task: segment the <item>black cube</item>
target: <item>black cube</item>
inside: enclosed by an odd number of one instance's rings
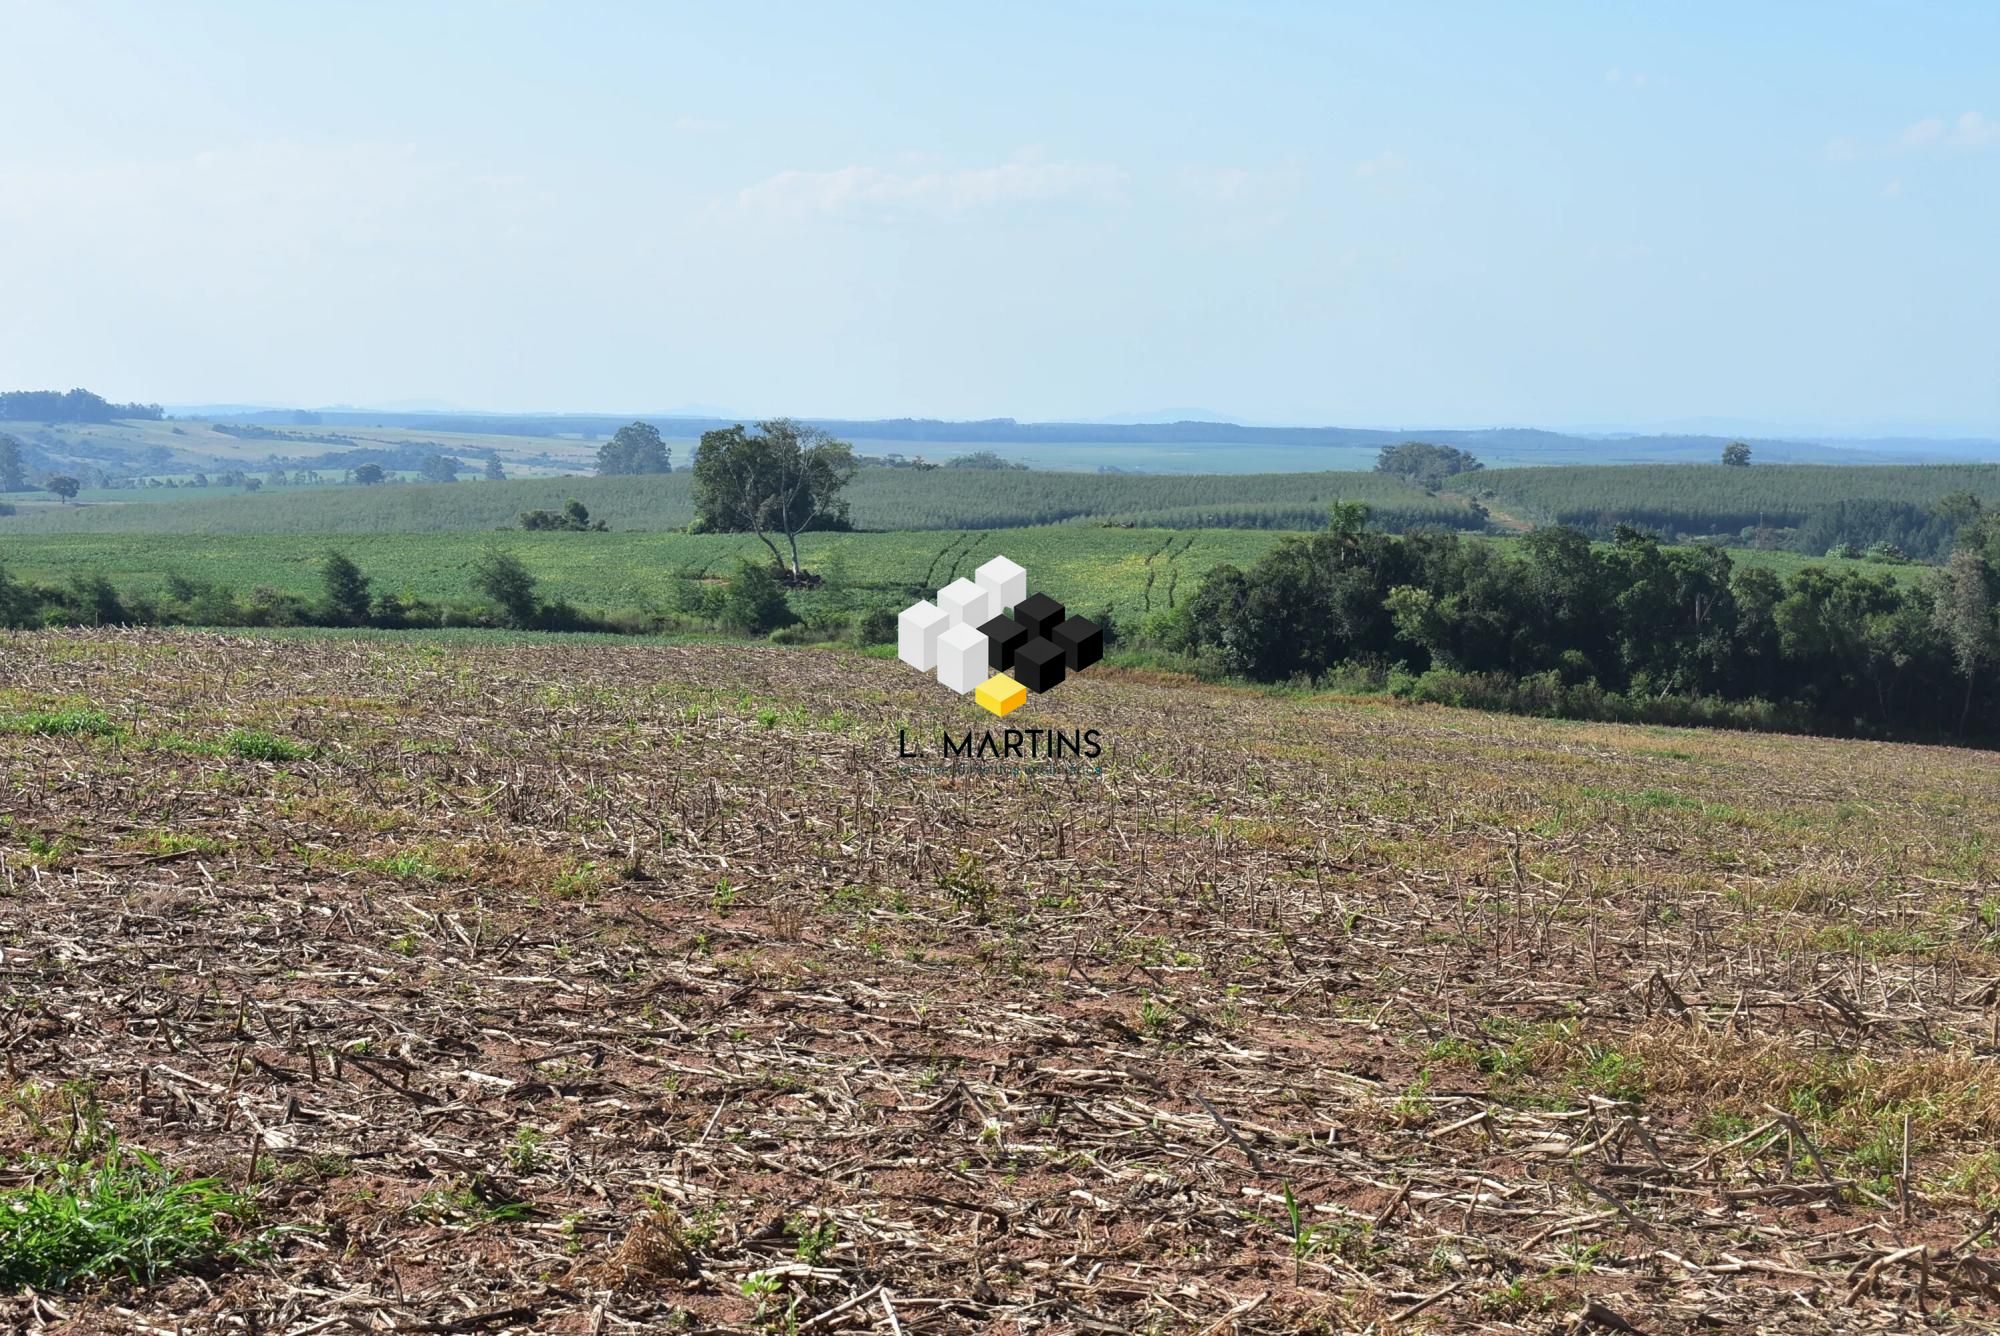
[[[1028,629],[1030,637],[1049,638],[1057,626],[1066,619],[1064,606],[1043,593],[1034,593],[1016,605],[1012,611],[1013,619]]]
[[[1104,636],[1101,627],[1089,619],[1081,616],[1072,616],[1056,627],[1050,640],[1063,650],[1067,671],[1071,673],[1079,672],[1100,661],[1103,654]]]
[[[989,648],[989,667],[997,673],[1014,667],[1016,651],[1031,637],[1028,629],[1013,618],[1002,615],[997,616],[982,624],[978,630],[987,637]]]
[[[1034,637],[1027,640],[1015,650],[1012,673],[1015,679],[1032,692],[1041,693],[1048,691],[1063,681],[1065,674],[1065,655],[1062,648],[1046,638]]]

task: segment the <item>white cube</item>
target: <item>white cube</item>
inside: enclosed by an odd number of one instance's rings
[[[898,629],[899,658],[918,670],[928,672],[937,665],[939,637],[951,624],[950,614],[928,601],[919,601],[903,611],[899,616]]]
[[[1026,598],[1027,592],[1026,572],[1023,567],[1004,556],[996,556],[979,567],[976,572],[976,583],[990,594],[989,612],[997,617],[1002,611],[1013,607]]]
[[[963,694],[973,691],[990,676],[988,638],[972,624],[959,624],[945,631],[937,640],[937,675],[940,682],[954,691]]]
[[[937,605],[950,616],[950,627],[968,625],[976,630],[997,613],[997,607],[993,606],[989,592],[974,582],[960,577],[938,592]]]

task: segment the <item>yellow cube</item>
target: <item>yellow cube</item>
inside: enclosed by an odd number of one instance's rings
[[[978,703],[996,716],[1004,716],[1022,705],[1026,701],[1027,691],[1025,686],[1004,675],[996,675],[989,678],[977,687],[974,694]]]

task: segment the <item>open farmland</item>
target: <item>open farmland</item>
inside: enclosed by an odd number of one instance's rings
[[[1992,1082],[2000,761],[1950,750],[1544,722],[1204,688],[1097,669],[1008,722],[1101,731],[1100,771],[942,774],[898,767],[898,738],[989,721],[901,665],[817,650],[518,639],[507,643],[67,632],[0,637],[0,957],[9,998],[0,1142],[9,1158],[91,1159],[114,1138],[239,1194],[225,1240],[150,1287],[17,1293],[1,1302],[13,1327],[64,1331],[1160,1330],[1549,1329],[1581,1314],[1598,1328],[1811,1330],[1999,1320],[2000,1095]]]
[[[1105,521],[1177,528],[1218,527],[1273,529],[1318,527],[1335,499],[1370,503],[1378,525],[1395,530],[1423,523],[1478,530],[1485,522],[1465,496],[1429,493],[1401,480],[1370,473],[1149,476],[996,470],[865,468],[846,491],[855,527],[864,530],[1014,528],[1077,521]],[[618,531],[684,529],[695,517],[689,472],[668,475],[568,477],[406,485],[269,488],[254,495],[210,497],[184,488],[171,492],[175,505],[145,504],[159,493],[96,493],[101,497],[139,496],[146,501],[75,506],[32,504],[0,520],[0,535],[52,532],[189,533],[439,532],[516,527],[522,510],[558,508],[574,497]]]

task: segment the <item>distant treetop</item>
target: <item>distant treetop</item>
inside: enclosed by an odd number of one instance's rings
[[[605,531],[607,526],[603,519],[592,521],[588,509],[578,499],[570,498],[561,511],[541,509],[522,512],[519,517],[522,529],[529,530]]]
[[[1029,466],[1023,463],[1010,462],[993,451],[977,451],[951,458],[945,466],[951,468],[999,471],[1016,470],[1026,470]]]
[[[662,474],[671,472],[671,453],[657,429],[649,423],[636,421],[621,428],[599,448],[595,470],[600,475]]]
[[[1483,468],[1481,462],[1468,452],[1454,447],[1415,441],[1409,441],[1393,446],[1382,446],[1375,467],[1376,472],[1400,476],[1425,485],[1434,485],[1449,477]]]

